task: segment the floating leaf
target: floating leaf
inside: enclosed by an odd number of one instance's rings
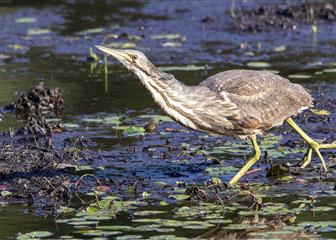
[[[22,45],[18,44],[10,44],[7,46],[15,50],[22,50],[26,48]]]
[[[127,42],[114,42],[112,43],[111,43],[107,45],[108,47],[119,48],[127,49],[130,48],[136,48],[136,44],[135,43]]]
[[[99,223],[96,221],[71,221],[66,224],[75,225],[84,226],[91,225],[95,225]]]
[[[49,237],[53,235],[53,233],[48,231],[35,231],[28,233],[24,234],[20,234],[17,239],[22,239],[35,238],[39,239],[37,238],[44,238]],[[23,238],[26,237],[28,238]]]
[[[103,230],[115,230],[124,231],[128,231],[132,230],[132,227],[123,225],[113,225],[109,226],[97,226],[96,229]]]
[[[24,18],[19,18],[15,19],[15,22],[18,23],[32,23],[37,21],[37,19],[33,17],[22,17]]]
[[[58,210],[57,208],[57,212],[60,213],[70,213],[76,211],[74,210],[76,209],[65,206],[60,206]]]
[[[328,110],[322,109],[310,109],[310,111],[316,115],[330,115],[331,114]]]
[[[160,34],[158,35],[152,35],[151,38],[154,39],[158,40],[159,39],[169,39],[171,40],[181,38],[181,35],[177,34]]]
[[[169,205],[169,203],[165,201],[161,201],[159,202],[160,206],[165,206]]]
[[[102,236],[106,237],[108,236],[119,235],[123,233],[120,231],[107,231],[95,230],[91,230],[83,229],[85,230],[80,230],[73,233],[83,234],[81,235],[86,236]]]
[[[103,123],[106,124],[120,124],[121,122],[121,118],[120,116],[116,116],[114,117],[106,117],[103,119]]]
[[[276,52],[282,52],[286,50],[286,46],[282,45],[281,45],[279,46],[278,46],[272,49]]]
[[[268,226],[263,224],[254,225],[244,224],[231,224],[228,226],[223,227],[223,229],[238,230],[257,229],[264,229],[268,228]]]
[[[124,236],[120,236],[116,237],[116,240],[126,240],[141,239],[142,237],[142,235],[122,235]]]
[[[94,170],[94,168],[92,166],[88,165],[75,165],[75,171],[78,172],[90,172]]]
[[[336,73],[336,68],[332,68],[328,69],[324,69],[323,72],[326,73]]]
[[[138,211],[134,213],[134,215],[139,216],[144,216],[155,215],[165,213],[168,211],[151,210],[144,210],[142,211]]]
[[[96,28],[92,28],[80,31],[75,34],[79,35],[87,35],[100,33],[104,31],[104,28],[100,27]]]
[[[116,129],[123,130],[123,133],[128,136],[133,136],[142,134],[146,132],[146,131],[143,127],[131,126],[117,126]]]
[[[206,66],[189,65],[185,65],[187,66],[162,66],[158,68],[162,71],[196,71],[208,69]]]
[[[137,117],[152,119],[153,121],[157,123],[162,122],[171,122],[175,121],[173,120],[169,117],[165,115],[141,115]]]
[[[51,31],[49,29],[35,28],[29,28],[27,32],[28,35],[38,35],[49,34]]]
[[[271,64],[266,62],[249,62],[246,64],[248,67],[259,68],[266,68],[271,67]]]
[[[177,200],[186,200],[191,198],[191,196],[186,194],[175,194],[171,195],[171,197]]]
[[[81,119],[81,121],[91,123],[102,123],[103,121],[103,119],[97,118],[85,118]]]
[[[316,212],[320,212],[331,211],[335,209],[333,207],[323,206],[318,206],[320,207],[315,207],[311,209],[312,211]]]
[[[309,79],[313,77],[311,75],[303,74],[292,74],[287,76],[289,77],[287,78],[300,79]]]
[[[216,226],[215,225],[207,222],[205,221],[184,221],[182,227],[182,228],[187,229],[206,229],[212,227]]]
[[[0,194],[3,198],[4,197],[12,195],[12,192],[4,190],[0,192]]]
[[[66,128],[78,128],[81,127],[77,124],[73,123],[63,123],[65,124],[61,124]]]
[[[182,45],[182,43],[178,42],[167,42],[161,45],[164,47],[181,47]]]

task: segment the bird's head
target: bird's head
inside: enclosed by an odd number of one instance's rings
[[[155,77],[160,73],[156,67],[148,60],[144,53],[141,52],[136,50],[126,49],[121,49],[109,48],[104,46],[98,45],[96,45],[97,48],[107,54],[111,56],[120,62],[128,69],[133,72],[141,79],[145,77]]]

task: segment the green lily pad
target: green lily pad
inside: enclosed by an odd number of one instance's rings
[[[171,195],[171,197],[177,200],[186,200],[191,198],[191,196],[186,194],[175,194]]]
[[[182,47],[182,43],[178,42],[165,42],[167,43],[163,43],[162,46],[165,47]]]
[[[28,35],[38,35],[49,34],[51,31],[49,29],[35,28],[29,28],[27,32]]]
[[[75,34],[83,36],[85,35],[89,35],[96,34],[100,33],[104,31],[104,28],[100,27],[96,27],[98,28],[92,28],[80,31]]]
[[[162,71],[195,71],[204,70],[207,68],[204,66],[191,65],[188,65],[184,66],[162,66],[158,68]]]
[[[120,236],[116,237],[116,240],[126,240],[141,239],[142,237],[142,235],[123,235],[125,236]]]
[[[15,22],[18,23],[32,23],[37,21],[37,19],[33,17],[21,17],[23,18],[19,18],[15,19]]]
[[[81,127],[77,124],[73,123],[63,123],[65,124],[61,124],[66,128],[78,128]]]
[[[316,115],[330,115],[331,114],[328,110],[322,109],[310,109],[310,111]]]
[[[273,47],[273,51],[278,52],[282,52],[286,50],[286,46],[282,45],[278,46],[274,48]]]
[[[95,225],[99,223],[96,221],[70,221],[72,222],[68,222],[67,224],[72,225],[84,226],[91,225]]]
[[[132,229],[132,227],[123,225],[111,225],[109,226],[98,226],[95,228],[99,230],[120,231],[131,231]]]
[[[127,49],[131,48],[135,48],[138,46],[134,43],[130,42],[114,42],[107,45],[109,47],[118,48]]]
[[[48,231],[32,231],[34,232],[30,232],[25,234],[20,234],[17,239],[21,240],[25,239],[34,238],[34,239],[45,238],[49,237],[53,235],[53,233]]]
[[[311,209],[312,211],[317,212],[322,212],[331,211],[335,209],[336,208],[325,206],[318,206],[320,207],[315,207]]]
[[[323,72],[326,73],[336,73],[336,68],[331,68],[327,69],[324,69]]]
[[[229,225],[222,228],[224,229],[237,230],[241,230],[258,229],[264,229],[268,228],[268,226],[263,224],[254,225],[246,224],[231,224]]]
[[[146,131],[143,127],[133,126],[118,126],[114,128],[117,128],[115,129],[123,130],[123,134],[125,134],[127,136],[134,136],[142,134],[146,132]]]
[[[142,211],[138,211],[134,213],[134,215],[139,216],[144,216],[155,215],[165,213],[168,211],[151,210],[144,210]]]
[[[311,75],[303,74],[292,74],[287,76],[289,77],[287,78],[298,79],[309,79],[313,77]]]
[[[157,123],[162,122],[173,122],[174,120],[169,117],[165,115],[141,115],[138,117],[152,119],[153,121]]]
[[[121,122],[121,118],[120,116],[117,116],[113,117],[106,117],[103,119],[103,123],[106,124],[112,124],[110,125],[115,124],[120,124]]]
[[[271,64],[267,62],[249,62],[246,64],[248,67],[259,68],[266,68],[271,67]]]
[[[102,123],[103,121],[103,119],[97,118],[85,118],[81,119],[81,121],[89,123]]]
[[[161,34],[157,35],[152,35],[151,38],[154,39],[158,40],[161,39],[168,39],[170,40],[177,39],[181,38],[181,35],[177,34]]]
[[[84,236],[89,236],[93,237],[98,236],[98,237],[101,236],[105,236],[103,237],[118,235],[122,234],[124,232],[118,231],[108,231],[94,230],[90,229],[90,230],[85,229],[83,230],[75,231],[74,233],[82,234]]]

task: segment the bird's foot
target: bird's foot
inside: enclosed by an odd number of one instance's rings
[[[307,152],[302,160],[299,164],[300,167],[303,168],[307,167],[309,163],[310,163],[312,159],[312,155],[313,151],[317,154],[324,170],[326,173],[328,170],[324,159],[320,152],[320,149],[330,149],[335,148],[336,150],[336,142],[329,144],[321,144],[313,140],[310,140],[310,141],[306,143],[309,145],[308,151]]]

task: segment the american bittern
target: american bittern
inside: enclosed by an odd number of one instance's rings
[[[317,154],[324,170],[327,171],[327,167],[319,149],[336,148],[336,142],[331,144],[321,144],[309,137],[291,118],[309,107],[313,106],[312,97],[301,85],[291,83],[288,79],[282,77],[266,71],[236,70],[224,71],[209,77],[197,86],[187,86],[180,82],[172,75],[161,71],[150,62],[142,52],[134,50],[124,50],[108,48],[103,46],[95,46],[100,50],[110,55],[122,63],[126,68],[135,73],[143,84],[149,91],[154,99],[169,116],[185,127],[198,131],[221,135],[229,135],[241,139],[250,139],[254,149],[254,154],[228,183],[233,186],[260,157],[261,153],[256,139],[256,135],[261,135],[273,127],[282,125],[285,121],[298,133],[308,146],[308,151],[300,164],[302,168],[306,167],[311,161],[313,151]]]

